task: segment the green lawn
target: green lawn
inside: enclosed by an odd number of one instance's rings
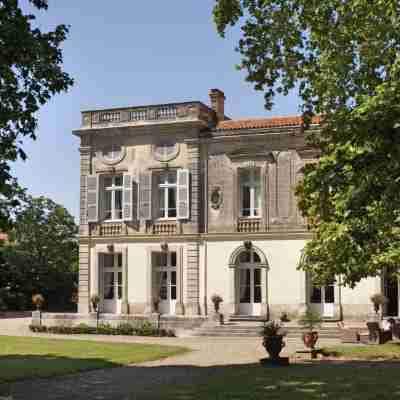
[[[140,344],[107,343],[90,341],[49,339],[39,338],[15,337],[0,336],[0,383],[10,382],[19,379],[60,375],[88,370],[121,366],[141,362],[159,359],[185,352],[188,350],[180,347]]]
[[[400,399],[400,344],[389,343],[384,345],[356,346],[340,346],[324,349],[327,354],[356,358],[360,360],[311,361],[292,364],[288,367],[262,367],[257,364],[207,368],[203,371],[207,378],[201,378],[188,384],[183,384],[171,386],[149,391],[143,395],[142,399],[185,400],[290,400],[294,399],[307,400],[328,399],[337,400],[365,400]],[[385,359],[386,361],[370,361],[373,359]]]
[[[391,360],[400,359],[400,343],[387,343],[383,345],[369,345],[347,346],[342,346],[330,347],[324,350],[324,354],[340,357],[363,359],[365,360],[382,359]]]
[[[133,396],[132,400],[139,398],[143,400],[276,400],[322,400],[390,400],[400,398],[400,382],[399,377],[400,363],[388,365],[367,362],[344,363],[335,365],[330,364],[314,363],[290,365],[289,367],[262,367],[255,364],[213,368],[205,368],[204,374],[208,376],[190,383],[151,388],[146,392],[137,397]]]

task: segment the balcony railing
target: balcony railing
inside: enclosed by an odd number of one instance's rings
[[[152,230],[153,234],[158,235],[173,235],[177,234],[178,229],[177,228],[177,223],[175,222],[157,222],[159,223],[155,223],[152,227]]]
[[[92,111],[82,112],[82,127],[104,126],[111,125],[127,124],[131,123],[135,125],[142,122],[151,122],[197,120],[203,121],[207,123],[211,120],[213,115],[211,110],[201,102],[192,102],[188,103],[177,103],[154,106],[136,107],[119,109]]]
[[[254,232],[260,232],[262,227],[262,221],[259,219],[254,219],[240,218],[242,219],[238,219],[237,226],[237,232],[249,233]]]
[[[93,228],[92,232],[94,235],[101,236],[117,236],[126,234],[126,227],[124,223],[116,222],[105,222],[107,223],[102,223],[94,225]]]

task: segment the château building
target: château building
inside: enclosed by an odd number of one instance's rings
[[[371,310],[369,296],[384,290],[390,299],[385,312],[390,315],[399,315],[398,283],[379,277],[362,280],[354,290],[341,286],[339,276],[325,287],[314,287],[304,272],[297,269],[305,242],[310,238],[305,220],[298,210],[294,190],[296,184],[302,177],[302,167],[307,163],[317,162],[318,153],[306,145],[300,117],[286,117],[247,119],[232,119],[224,114],[225,97],[222,91],[213,88],[210,92],[210,106],[198,101],[82,112],[82,126],[73,133],[80,138],[80,161],[81,175],[80,190],[79,313],[88,314],[91,310],[90,297],[97,293],[101,298],[100,308],[103,313],[129,315],[149,315],[157,309],[166,317],[187,319],[207,315],[212,311],[211,295],[218,294],[224,299],[221,307],[224,315],[257,316],[276,318],[284,312],[294,317],[308,308],[316,310],[328,319],[363,319]],[[309,129],[319,130],[317,117]]]

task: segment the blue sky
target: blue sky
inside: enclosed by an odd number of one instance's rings
[[[39,26],[45,31],[61,23],[70,24],[70,34],[64,45],[64,68],[75,80],[75,85],[68,93],[57,96],[39,112],[39,127],[36,141],[25,141],[24,147],[28,154],[28,161],[15,163],[14,172],[20,182],[34,196],[44,195],[64,205],[75,217],[79,213],[79,140],[71,134],[72,130],[79,127],[81,110],[89,109],[164,103],[178,101],[198,100],[208,104],[208,92],[210,88],[220,88],[226,95],[226,114],[232,118],[298,114],[296,96],[278,99],[272,113],[264,109],[263,94],[254,90],[251,85],[244,81],[244,74],[234,69],[241,57],[234,50],[239,34],[238,29],[231,31],[224,40],[217,35],[212,18],[213,0],[176,0],[151,2],[142,0],[98,1],[62,1],[49,0],[49,11],[37,13]],[[29,0],[22,0],[21,4],[26,5]]]

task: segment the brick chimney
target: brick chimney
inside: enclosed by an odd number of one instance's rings
[[[218,89],[210,89],[209,96],[210,96],[211,106],[212,108],[215,112],[217,118],[217,122],[225,120],[224,105],[225,107],[225,97],[224,92]]]

